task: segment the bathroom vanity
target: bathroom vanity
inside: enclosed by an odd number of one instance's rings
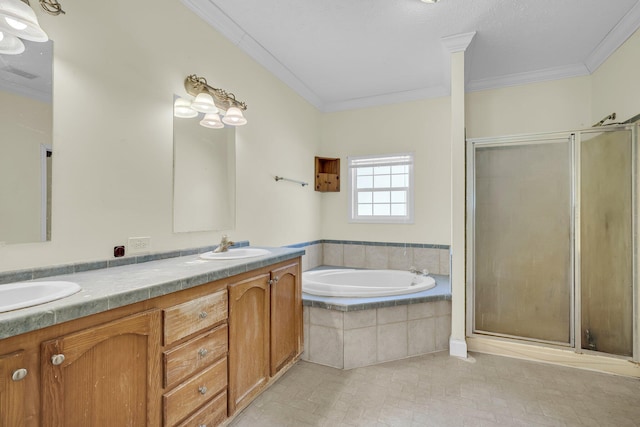
[[[273,254],[249,262],[242,260],[218,262],[199,261],[196,255],[70,275],[64,279],[78,281],[84,290],[64,300],[22,310],[0,314],[0,416],[0,426],[181,426],[215,426],[223,423],[247,405],[296,361],[302,350],[301,250],[277,248]],[[103,288],[110,279],[121,282],[109,289]]]

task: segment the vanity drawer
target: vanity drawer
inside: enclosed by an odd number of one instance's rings
[[[228,314],[227,305],[227,289],[190,301],[168,308],[164,310],[164,344],[168,345],[183,338],[201,330],[208,328],[217,323],[226,319]]]
[[[228,348],[228,328],[225,323],[215,329],[198,336],[163,353],[164,365],[164,385],[166,387],[185,378],[201,369],[221,357],[226,355]]]
[[[174,426],[197,408],[207,402],[227,386],[227,358],[224,357],[189,380],[184,382],[163,395],[163,405],[165,426]]]
[[[227,417],[227,395],[226,391],[223,391],[210,402],[182,423],[177,427],[214,427],[220,425]]]

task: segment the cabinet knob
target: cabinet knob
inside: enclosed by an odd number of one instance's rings
[[[199,318],[201,319],[205,319],[207,317],[208,313],[205,311],[203,311],[199,313]]]
[[[279,280],[279,277],[277,276],[275,276],[274,280],[276,284]]]
[[[206,386],[201,386],[198,388],[198,392],[202,395],[204,395],[206,394],[208,390]]]
[[[207,427],[207,425],[205,424],[199,424],[199,426],[197,427]]]
[[[28,372],[27,369],[22,368],[13,372],[12,376],[12,380],[15,381],[19,381],[25,378],[26,377]]]
[[[204,348],[203,348],[199,350],[198,353],[201,358],[203,358],[208,354],[208,350]]]
[[[53,355],[51,359],[52,364],[57,366],[62,364],[64,362],[65,358],[64,354],[55,354],[57,355]]]

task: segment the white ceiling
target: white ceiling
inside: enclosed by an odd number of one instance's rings
[[[590,74],[640,26],[640,0],[442,0],[432,5],[417,0],[181,0],[184,4],[320,110],[335,111],[447,95],[449,91],[449,53],[442,44],[442,38],[475,31],[476,35],[466,54],[467,90],[478,90]]]

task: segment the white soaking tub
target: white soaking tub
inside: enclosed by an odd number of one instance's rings
[[[303,292],[314,295],[336,297],[375,297],[408,294],[427,290],[436,286],[435,278],[400,270],[368,270],[346,269],[327,269],[325,270],[316,270],[304,272],[302,276],[302,288]]]

